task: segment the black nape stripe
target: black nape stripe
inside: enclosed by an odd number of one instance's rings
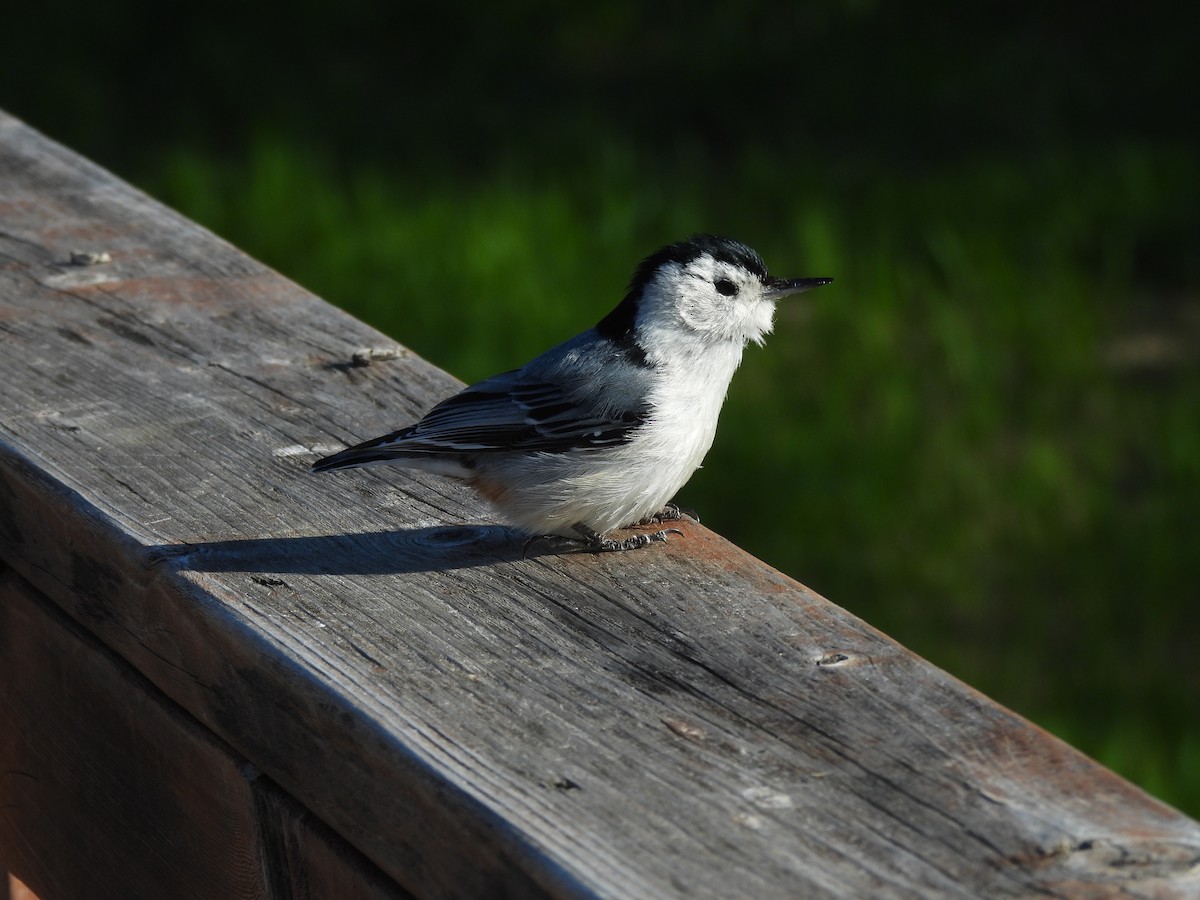
[[[645,351],[637,342],[635,336],[636,318],[640,293],[630,291],[616,307],[596,325],[595,330],[602,337],[611,341],[628,360],[638,367],[650,367]]]

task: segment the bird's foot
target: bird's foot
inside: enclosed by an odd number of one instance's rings
[[[673,502],[668,504],[660,511],[633,523],[634,526],[642,526],[654,524],[661,524],[665,522],[674,521],[691,520],[699,524],[700,520],[695,511],[682,509]]]
[[[607,538],[581,523],[572,526],[582,537],[576,543],[582,544],[584,549],[590,552],[620,552],[642,548],[656,542],[666,543],[670,534],[683,534],[679,529],[671,528],[652,533],[643,533],[620,539]]]
[[[670,528],[650,533],[639,533],[620,539],[607,538],[589,527],[580,523],[571,527],[581,536],[577,538],[558,534],[535,535],[527,539],[523,548],[522,558],[527,558],[531,547],[543,541],[562,547],[576,548],[585,552],[599,553],[606,552],[620,552],[642,548],[658,542],[666,543],[669,535],[674,534],[683,535],[682,531],[676,528]],[[643,525],[656,520],[648,519]]]

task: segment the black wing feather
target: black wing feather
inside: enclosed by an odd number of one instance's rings
[[[632,411],[601,409],[586,413],[577,401],[559,386],[545,381],[532,381],[519,370],[492,377],[439,403],[423,419],[413,425],[363,443],[317,462],[312,469],[318,471],[431,454],[474,456],[496,452],[537,451],[556,453],[612,447],[630,441],[633,432],[647,420],[648,405]]]

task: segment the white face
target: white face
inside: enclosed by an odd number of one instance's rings
[[[757,275],[731,263],[715,260],[711,255],[703,254],[685,266],[674,264],[664,267],[647,287],[644,297],[652,308],[645,311],[654,319],[670,318],[698,335],[718,342],[761,343],[772,330],[775,302],[767,298],[764,286]]]

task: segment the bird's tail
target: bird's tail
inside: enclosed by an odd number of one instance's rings
[[[366,466],[374,464],[403,462],[410,454],[397,448],[397,442],[407,435],[408,429],[400,431],[370,440],[319,460],[312,465],[311,472],[318,473],[340,469]]]

